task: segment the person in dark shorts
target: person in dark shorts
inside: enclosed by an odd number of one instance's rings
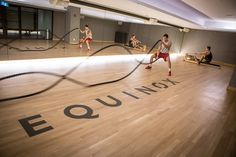
[[[136,39],[135,35],[132,35],[130,38],[129,43],[129,47],[130,47],[134,48],[136,44],[135,37]]]
[[[129,41],[129,46],[133,48],[138,48],[141,43],[136,37],[135,35],[132,35]]]
[[[132,48],[135,48],[142,51],[146,51],[146,45],[144,45],[141,43],[142,42],[138,40],[134,34],[133,34],[130,39],[129,41],[129,45],[128,46]]]
[[[207,46],[205,50],[205,51],[198,53],[203,56],[200,57],[202,58],[197,59],[198,63],[198,64],[203,63],[210,63],[212,61],[213,57],[211,50],[211,47],[209,46]]]

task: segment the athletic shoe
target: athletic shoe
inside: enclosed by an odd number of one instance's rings
[[[153,67],[149,65],[146,67],[144,68],[146,69],[151,69]]]
[[[171,71],[169,71],[168,76],[171,76]]]

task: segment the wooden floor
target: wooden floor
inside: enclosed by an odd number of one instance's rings
[[[1,102],[0,107],[0,157],[49,157],[53,156],[60,157],[177,157],[236,157],[236,93],[226,91],[233,69],[226,67],[220,69],[209,66],[200,66],[182,61],[180,56],[172,55],[173,76],[167,76],[167,64],[161,60],[155,63],[152,70],[147,70],[141,65],[130,77],[115,83],[87,88],[64,79],[59,85],[52,89],[39,95],[17,100]],[[122,77],[138,64],[131,56],[101,56],[88,59],[82,58],[68,58],[22,61],[0,61],[0,77],[16,73],[30,71],[45,71],[60,74],[64,74],[79,62],[85,61],[68,77],[91,84],[111,80]],[[57,77],[39,74],[33,74],[0,81],[0,99],[30,93],[46,87],[56,81]],[[34,127],[34,131],[50,126],[54,129],[30,137],[20,123],[19,119],[23,119],[39,114],[43,117],[29,121],[33,123],[44,119],[47,123]],[[91,119],[77,119],[66,116],[64,112],[72,105],[83,105],[91,108],[94,116],[99,115]],[[74,115],[85,115],[87,110],[80,108],[75,108],[70,112]],[[112,54],[118,54],[122,51],[118,48],[110,50]],[[120,107],[115,105],[114,100],[107,96],[118,99],[121,103]],[[113,106],[104,105],[99,99]],[[130,93],[134,96],[130,96],[122,92]]]

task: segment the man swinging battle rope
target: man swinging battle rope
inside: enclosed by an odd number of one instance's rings
[[[152,67],[153,59],[155,58],[157,61],[159,58],[163,58],[165,62],[167,61],[168,63],[169,71],[168,75],[171,76],[171,64],[169,52],[171,47],[172,43],[169,39],[169,38],[168,34],[164,34],[161,41],[161,44],[156,52],[152,55],[150,59],[150,64],[145,68],[147,69],[151,69]]]

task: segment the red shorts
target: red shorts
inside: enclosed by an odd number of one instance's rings
[[[167,61],[167,57],[169,57],[169,53],[162,53],[160,52],[158,56],[159,57],[157,57],[157,53],[155,53],[155,58],[159,58],[163,58],[165,62]]]
[[[86,41],[91,42],[92,40],[92,38],[87,38],[83,41],[86,42]]]

